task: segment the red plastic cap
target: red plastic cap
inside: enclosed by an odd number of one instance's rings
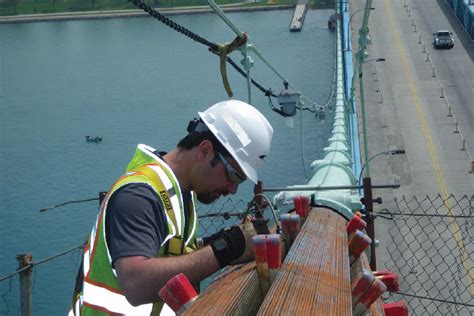
[[[266,235],[257,235],[253,237],[252,238],[253,250],[255,255],[255,259],[257,263],[263,263],[267,262],[267,256],[266,239]]]
[[[303,209],[303,215],[299,215],[301,216],[306,217],[309,215],[310,207],[310,199],[306,196],[301,196],[301,198]]]
[[[299,230],[300,228],[300,215],[296,214],[291,214],[290,217],[290,223],[292,230],[296,229]]]
[[[361,217],[357,216],[353,216],[352,218],[347,225],[346,229],[348,234],[350,234],[357,230],[362,230],[366,227],[366,223]]]
[[[351,238],[348,243],[349,253],[351,255],[359,248],[362,243],[364,239],[364,233],[359,230],[357,230],[352,234],[352,238]]]
[[[266,244],[267,255],[268,261],[268,268],[271,269],[276,269],[280,267],[281,266],[282,256],[282,243],[281,238],[279,234],[269,234],[271,235],[267,235]]]
[[[374,281],[375,279],[373,275],[369,271],[365,270],[361,273],[361,277],[354,282],[353,281],[352,290],[352,296],[354,304],[355,305],[363,294],[368,290]]]
[[[184,305],[195,299],[198,295],[197,293],[185,275],[181,273],[175,276],[168,281],[159,291],[159,295],[165,303],[169,305],[171,309],[176,312],[180,310]]]
[[[290,234],[291,229],[290,224],[290,214],[281,214],[280,216],[280,220],[282,228],[283,234],[287,236],[291,235]]]
[[[366,235],[364,235],[361,240],[351,248],[349,248],[349,252],[351,256],[355,258],[359,258],[362,253],[371,243],[372,242],[370,238]]]
[[[408,306],[406,301],[400,301],[396,302],[383,304],[383,309],[386,316],[408,316],[409,314]]]
[[[295,210],[296,214],[301,215],[299,216],[304,216],[304,212],[302,196],[295,196],[293,199],[294,207],[295,205]]]
[[[394,273],[390,274],[389,274],[378,276],[376,278],[381,281],[385,284],[389,292],[398,292],[399,290],[399,288],[398,275]]]
[[[367,307],[367,308],[371,306],[387,289],[385,285],[380,281],[376,279],[372,284],[368,291],[364,294],[360,300],[360,303]]]

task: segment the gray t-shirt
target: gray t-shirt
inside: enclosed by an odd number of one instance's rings
[[[120,257],[134,256],[155,257],[159,250],[162,242],[168,233],[168,228],[160,198],[157,195],[149,185],[132,183],[125,186],[114,193],[109,202],[106,215],[106,232],[107,242],[113,263]]]

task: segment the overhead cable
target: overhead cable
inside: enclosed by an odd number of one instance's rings
[[[219,49],[219,45],[215,43],[209,41],[177,23],[171,19],[163,15],[143,2],[139,0],[130,0],[134,5],[146,12],[151,16],[155,18],[169,27],[198,42],[208,47],[210,52],[220,56]],[[252,84],[256,87],[267,96],[270,95],[276,98],[276,95],[272,93],[271,89],[265,89],[262,85],[255,81],[256,80],[251,79]],[[247,78],[247,75],[228,55],[226,59],[243,77]]]

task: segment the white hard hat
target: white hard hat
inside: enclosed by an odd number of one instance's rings
[[[229,100],[216,103],[203,112],[199,112],[199,116],[210,130],[236,161],[249,179],[253,182],[257,183],[257,170],[265,157],[269,154],[271,142],[273,134],[273,128],[265,117],[254,107],[244,102],[236,100]]]

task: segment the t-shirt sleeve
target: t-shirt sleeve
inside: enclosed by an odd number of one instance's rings
[[[113,194],[109,202],[106,215],[106,236],[107,242],[111,256],[113,262],[119,258],[129,256],[136,256],[155,257],[159,250],[162,242],[168,233],[168,229],[166,219],[160,199],[150,186],[146,184],[128,184]]]

